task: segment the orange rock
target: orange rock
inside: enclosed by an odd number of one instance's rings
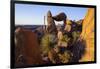
[[[95,20],[94,15],[94,8],[88,8],[88,10],[85,17],[83,21],[82,31],[81,38],[83,38],[86,42],[86,51],[81,60],[80,61],[80,62],[85,61],[94,61],[94,18]]]

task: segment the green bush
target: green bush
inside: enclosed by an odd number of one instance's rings
[[[72,32],[73,39],[73,43],[76,42],[80,35],[80,32],[76,31]]]
[[[70,61],[71,57],[71,53],[69,51],[65,51],[63,54],[59,54],[59,57],[62,63],[68,63]]]
[[[41,45],[40,43],[42,51],[44,54],[47,54],[54,46],[56,42],[56,36],[51,34],[46,34],[42,37],[41,41]]]

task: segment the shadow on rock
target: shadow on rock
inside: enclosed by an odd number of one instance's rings
[[[82,41],[76,41],[73,45],[68,47],[68,51],[69,49],[73,55],[70,61],[71,63],[74,62],[79,62],[79,61],[84,54],[85,52],[85,44],[86,44],[84,40],[80,40]]]

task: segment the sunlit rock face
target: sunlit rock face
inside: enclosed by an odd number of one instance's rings
[[[93,8],[89,8],[83,21],[82,33],[81,36],[86,42],[86,51],[83,57],[80,61],[80,62],[83,61],[94,61],[94,32],[95,34],[94,27],[94,18],[95,20],[94,16],[95,18],[94,13],[94,9]]]

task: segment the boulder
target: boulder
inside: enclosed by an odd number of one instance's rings
[[[15,46],[15,67],[18,67],[32,65],[36,65],[43,64],[43,63],[41,55],[40,46],[39,46],[37,34],[36,34],[33,32],[29,30],[21,28],[16,29],[17,33],[16,31],[15,33],[17,44]]]
[[[63,21],[63,30],[65,28],[67,16],[64,12],[62,12],[52,17],[55,21]]]

